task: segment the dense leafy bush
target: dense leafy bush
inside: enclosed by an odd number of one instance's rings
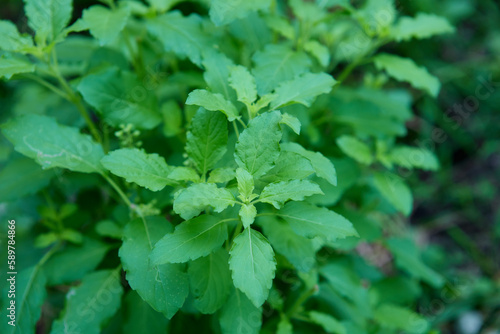
[[[24,0],[28,27],[0,20],[0,77],[4,78],[2,128],[5,144],[1,148],[0,199],[6,217],[2,222],[5,245],[11,240],[16,272],[16,327],[1,319],[5,333],[103,333],[309,333],[316,330],[331,333],[434,333],[446,319],[436,318],[416,306],[437,294],[455,295],[458,283],[439,272],[440,264],[433,252],[425,252],[415,232],[406,224],[414,203],[408,180],[416,181],[417,169],[437,173],[440,164],[433,151],[445,133],[431,130],[424,141],[417,132],[408,134],[408,125],[416,118],[414,109],[432,115],[442,83],[411,54],[432,37],[456,33],[449,19],[422,10],[406,16],[404,8],[390,0],[245,1],[221,0],[190,2],[161,0],[137,1],[104,1],[84,9],[80,17],[72,18],[72,0]],[[494,282],[486,281],[482,291],[493,296]],[[10,305],[6,287],[2,312]],[[15,238],[9,230],[15,220]]]

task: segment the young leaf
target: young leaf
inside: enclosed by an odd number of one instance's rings
[[[10,161],[8,165],[3,168],[0,172],[0,202],[5,202],[10,200],[14,200],[22,198],[27,195],[35,193],[48,185],[52,177],[55,175],[52,171],[44,170],[31,159],[22,157],[18,159]]]
[[[45,116],[32,114],[28,114],[11,120],[2,126],[4,135],[14,144],[14,148],[19,152],[33,159],[44,168],[49,168],[60,167],[83,173],[102,173],[103,171],[100,161],[104,154],[101,146],[92,141],[91,137],[80,133],[78,129],[66,126],[60,125],[52,118]]]
[[[265,22],[268,27],[275,32],[290,40],[294,40],[296,35],[295,28],[287,18],[274,15],[270,15],[265,17],[264,18]]]
[[[281,83],[290,80],[307,71],[311,64],[309,58],[305,53],[293,51],[290,47],[283,45],[278,45],[268,44],[263,51],[259,51],[252,57],[255,64],[253,71],[256,80],[257,90],[260,96],[269,93]]]
[[[314,56],[323,67],[327,67],[330,62],[330,52],[328,48],[324,45],[315,40],[310,40],[304,44],[304,49],[309,53]]]
[[[160,313],[156,311],[141,298],[136,292],[132,290],[126,295],[124,302],[127,311],[124,324],[123,325],[123,334],[135,334],[143,332],[146,333],[166,333],[166,329],[169,321]]]
[[[389,172],[384,173],[376,173],[374,176],[374,184],[377,190],[386,198],[388,202],[405,215],[407,216],[411,213],[413,205],[413,197],[411,192],[407,185],[402,181],[400,177],[396,175]]]
[[[232,194],[227,189],[219,188],[214,183],[201,184],[194,184],[187,188],[180,191],[174,201],[174,211],[186,220],[194,217],[200,213],[208,206],[213,207],[216,212],[221,212],[229,206],[233,206],[236,202]]]
[[[211,2],[209,14],[211,19],[215,25],[219,26],[230,23],[237,19],[245,17],[251,12],[259,10],[264,10],[270,7],[271,1],[269,0],[256,0],[252,1],[238,0],[215,0]]]
[[[348,220],[334,212],[324,208],[317,207],[307,203],[297,202],[289,202],[276,214],[288,222],[293,230],[300,235],[309,238],[320,237],[326,240],[331,241],[344,238],[350,236],[358,236],[357,232]]]
[[[211,111],[200,107],[192,120],[191,128],[187,135],[186,151],[189,157],[194,163],[199,172],[204,175],[215,166],[225,153],[227,149],[228,134],[226,117],[217,111]]]
[[[243,232],[234,239],[230,254],[229,264],[232,272],[232,277],[235,287],[243,291],[256,307],[260,307],[266,300],[272,285],[272,281],[275,275],[276,263],[273,250],[266,239],[258,232],[250,228],[246,228]]]
[[[254,221],[257,214],[257,212],[256,207],[252,204],[243,204],[241,208],[240,207],[239,215],[243,224],[245,228],[249,227]]]
[[[236,95],[234,91],[230,86],[229,82],[230,70],[234,65],[233,61],[221,53],[213,51],[204,53],[203,64],[205,71],[203,75],[205,81],[212,92],[222,94],[225,99],[230,101],[236,100]]]
[[[26,59],[17,57],[10,57],[0,56],[0,79],[3,78],[10,79],[13,75],[23,73],[27,73],[34,72],[36,66],[30,62]]]
[[[438,273],[424,263],[419,256],[420,253],[415,244],[412,240],[392,238],[387,241],[387,245],[394,257],[398,267],[407,272],[412,276],[423,280],[436,288],[440,288],[445,282],[444,278]]]
[[[119,255],[125,272],[128,283],[141,297],[145,301],[155,310],[162,313],[169,319],[174,315],[183,304],[189,292],[189,285],[188,278],[182,264],[169,264],[155,265],[149,258],[154,245],[164,234],[172,232],[173,228],[171,224],[163,218],[159,217],[148,217],[143,220],[139,219],[132,220],[126,225],[123,235],[123,243],[119,251]]]
[[[419,168],[421,169],[435,171],[439,169],[439,163],[435,155],[430,151],[423,148],[412,147],[406,146],[396,146],[390,153],[390,158],[392,161],[394,163],[405,168]]]
[[[309,312],[309,317],[311,321],[321,326],[327,333],[338,334],[347,334],[346,330],[342,323],[338,320],[331,316],[331,315],[315,311]]]
[[[104,167],[112,173],[121,177],[125,178],[127,182],[133,182],[152,191],[158,191],[169,185],[171,185],[175,182],[167,176],[172,172],[173,168],[166,164],[164,158],[155,153],[151,154],[146,153],[144,150],[135,148],[123,148],[111,152],[102,158],[101,162]]]
[[[183,181],[200,182],[200,177],[196,171],[196,170],[190,167],[178,166],[180,167],[174,167],[168,176],[170,179],[178,181]]]
[[[251,174],[245,170],[241,168],[237,168],[236,171],[236,176],[238,184],[238,190],[241,198],[243,202],[244,201],[250,200],[251,195],[253,194],[254,186],[254,180]]]
[[[148,31],[160,41],[166,51],[175,53],[181,57],[188,57],[195,65],[201,65],[202,55],[205,51],[211,48],[210,38],[204,33],[201,27],[201,18],[194,13],[185,18],[178,9],[162,15],[147,21],[147,25]]]
[[[156,243],[150,257],[153,264],[176,263],[181,263],[196,259],[200,257],[206,256],[218,247],[220,247],[227,238],[227,228],[223,221],[213,216],[203,215],[202,216],[186,221],[177,226],[174,232],[166,235]]]
[[[119,35],[125,26],[130,14],[128,7],[122,6],[112,10],[100,5],[95,5],[84,10],[82,15],[83,21],[90,31],[90,32],[100,43],[100,45],[106,45],[112,43]]]
[[[220,167],[222,168],[217,168],[211,171],[208,179],[207,182],[212,183],[223,183],[228,182],[235,178],[236,174],[234,168],[226,167]]]
[[[326,180],[333,185],[337,185],[337,179],[335,167],[329,159],[325,157],[319,152],[315,152],[309,151],[305,149],[297,143],[285,143],[280,146],[284,151],[293,152],[302,156],[309,160],[317,176],[322,178]]]
[[[292,80],[281,83],[275,90],[275,97],[271,104],[271,109],[276,109],[292,103],[299,103],[309,107],[317,96],[322,94],[329,93],[336,82],[331,76],[325,73],[306,73],[297,77]]]
[[[43,304],[47,294],[45,289],[46,279],[44,273],[39,266],[34,266],[22,270],[18,275],[14,275],[15,289],[15,315],[16,317],[15,326],[8,325],[8,321],[11,321],[10,317],[5,317],[8,311],[7,308],[12,306],[8,302],[13,299],[3,298],[2,314],[5,319],[0,326],[2,333],[11,334],[21,333],[21,334],[34,332],[36,324],[40,317]],[[7,274],[6,283],[9,287],[14,282],[7,280],[12,277]],[[4,295],[7,296],[6,290]]]
[[[194,305],[201,313],[208,314],[214,313],[224,305],[231,291],[232,285],[230,272],[228,262],[229,257],[228,252],[224,249],[220,249],[205,257],[197,259],[189,264],[188,272],[190,280],[190,286],[195,298]]]
[[[146,89],[138,78],[133,73],[122,71],[117,68],[108,68],[100,72],[88,75],[82,79],[77,88],[87,102],[98,111],[101,113],[105,121],[111,125],[116,127],[122,124],[133,124],[136,128],[143,129],[151,129],[157,126],[161,121],[161,116],[159,112],[158,105],[156,98],[152,91]]]
[[[18,30],[15,24],[9,21],[4,20],[0,20],[0,50],[24,53],[29,49],[33,47],[33,39],[29,36],[21,35]]]
[[[294,179],[304,179],[306,178],[315,172],[309,160],[298,154],[291,152],[286,151],[282,151],[279,157],[276,161],[275,166],[261,179],[266,182],[273,182],[288,181]]]
[[[235,154],[236,163],[242,168],[245,169],[256,178],[263,176],[268,171],[272,168],[274,163],[279,155],[280,149],[279,144],[282,134],[278,124],[281,119],[281,114],[277,111],[265,113],[258,116],[251,121],[247,129],[242,132],[236,145]]]
[[[387,71],[388,74],[397,80],[409,82],[413,87],[424,90],[434,97],[436,97],[439,93],[441,85],[439,79],[429,73],[426,68],[417,66],[414,61],[408,58],[402,58],[398,56],[383,53],[376,56],[374,62],[377,69]]]
[[[406,333],[413,334],[420,334],[427,333],[429,327],[429,323],[425,318],[406,308],[400,306],[389,304],[383,304],[376,309],[374,313],[374,319],[384,327],[392,329],[402,330]]]
[[[188,96],[186,103],[188,105],[197,105],[211,111],[220,111],[226,115],[229,121],[233,121],[238,118],[240,118],[238,111],[234,105],[229,101],[224,98],[222,94],[216,93],[212,93],[206,90],[198,89],[191,92]]]
[[[260,218],[259,225],[263,227],[264,233],[268,238],[274,250],[285,257],[297,270],[304,272],[309,272],[314,266],[316,262],[315,255],[315,251],[312,240],[301,236],[295,233],[289,224],[281,221],[275,217],[271,216],[264,216]]]
[[[418,13],[415,18],[407,17],[401,17],[395,26],[391,30],[391,34],[396,41],[409,40],[413,38],[423,39],[442,34],[452,33],[456,30],[448,21],[445,17],[438,16],[433,14],[423,13]]]
[[[287,113],[283,113],[282,116],[282,120],[281,118],[280,124],[284,124],[288,126],[298,135],[300,135],[300,131],[301,125],[300,121],[294,116],[291,115]]]
[[[123,292],[119,275],[117,270],[103,270],[89,274],[83,278],[81,284],[76,287],[71,288],[66,297],[65,309],[61,318],[60,318],[53,323],[51,334],[64,333],[69,332],[95,334],[101,333],[101,329],[106,321],[113,316],[115,312],[119,309]]]
[[[233,292],[222,309],[219,318],[222,331],[223,334],[245,333],[246,334],[259,334],[262,323],[262,307],[255,307],[253,303],[241,292],[237,289],[234,289]]]
[[[337,144],[346,155],[363,164],[368,165],[372,164],[374,159],[373,155],[369,146],[355,137],[346,135],[341,136],[336,139]]]
[[[232,68],[230,74],[229,81],[231,86],[237,93],[238,101],[250,106],[257,98],[257,90],[256,86],[255,79],[252,74],[248,71],[246,67],[239,65]]]
[[[284,181],[267,185],[262,191],[258,201],[271,204],[278,209],[288,200],[301,201],[305,198],[304,197],[316,194],[323,194],[320,188],[317,184],[307,180],[294,180],[290,181]]]
[[[72,7],[72,0],[24,0],[25,4],[25,10],[28,21],[28,25],[35,31],[37,43],[41,43],[43,45],[47,42],[51,43],[57,40],[59,35],[70,21],[73,8]]]

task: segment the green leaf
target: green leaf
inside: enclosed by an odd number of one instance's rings
[[[160,41],[166,51],[175,53],[180,57],[188,57],[195,65],[201,65],[202,55],[204,52],[212,47],[210,39],[204,32],[201,26],[202,20],[197,14],[192,14],[188,17],[184,17],[179,10],[175,10],[162,15],[147,21],[147,25],[148,31]]]
[[[289,320],[286,316],[282,316],[279,323],[278,324],[276,334],[293,334],[293,327]]]
[[[16,57],[11,57],[7,58],[4,56],[0,56],[0,78],[10,79],[13,75],[23,73],[27,73],[34,72],[35,68],[35,65],[25,59]]]
[[[284,124],[288,126],[298,135],[300,135],[301,124],[299,120],[294,116],[292,116],[287,113],[283,113],[282,116],[282,120],[281,118],[280,124]]]
[[[64,333],[77,333],[96,334],[101,333],[101,329],[106,321],[114,315],[121,305],[121,298],[123,291],[118,270],[103,270],[89,274],[83,278],[81,284],[76,287],[72,287],[66,296],[65,308],[61,317],[53,323],[51,334]]]
[[[230,70],[234,65],[233,61],[228,58],[224,54],[213,51],[204,54],[203,65],[205,71],[203,74],[204,79],[210,89],[214,93],[218,93],[223,95],[225,99],[231,101],[236,100],[236,95],[234,90],[229,85]]]
[[[141,297],[145,301],[155,310],[162,313],[169,319],[174,315],[183,304],[189,292],[189,281],[182,264],[171,264],[155,265],[149,258],[154,244],[166,233],[172,232],[173,228],[169,222],[161,217],[148,217],[143,220],[139,219],[132,220],[126,225],[123,235],[123,243],[119,251],[119,255],[125,272],[128,283]]]
[[[213,216],[205,215],[189,220],[185,221],[177,226],[174,232],[166,235],[156,243],[150,257],[153,264],[174,263],[181,263],[196,259],[208,255],[215,249],[221,246],[228,237],[226,224],[221,220]]]
[[[234,239],[230,254],[229,264],[232,272],[232,277],[235,287],[243,291],[256,307],[260,307],[266,300],[272,285],[272,281],[275,275],[276,263],[273,250],[264,236],[251,228],[247,228]]]
[[[337,185],[337,179],[335,167],[329,159],[325,157],[319,152],[315,152],[309,151],[305,149],[297,143],[285,143],[280,146],[285,151],[292,152],[300,155],[309,160],[317,176],[322,178],[326,180],[333,185]]]
[[[80,133],[79,129],[60,125],[51,117],[29,114],[13,119],[2,126],[4,135],[13,143],[16,150],[17,151],[33,159],[44,168],[63,167],[77,172],[90,173],[95,172],[102,173],[103,171],[100,161],[104,154],[101,146],[92,141],[91,137]]]
[[[277,111],[262,114],[253,119],[249,124],[248,128],[242,132],[236,145],[235,152],[235,157],[237,165],[246,170],[256,178],[258,178],[262,176],[273,167],[274,163],[278,157],[280,151],[279,142],[281,139],[282,133],[278,124],[281,119],[281,114]]]
[[[377,190],[383,195],[392,206],[402,213],[407,216],[411,213],[413,205],[413,197],[411,191],[408,187],[402,180],[399,176],[389,172],[384,173],[376,173],[374,176],[374,185]]]
[[[376,56],[374,60],[375,66],[380,70],[384,70],[391,76],[397,80],[408,82],[416,88],[421,89],[429,93],[431,96],[436,97],[439,93],[441,85],[439,79],[429,73],[426,68],[417,66],[414,61],[408,58],[404,58],[397,56],[383,53]]]
[[[259,10],[265,10],[269,8],[271,1],[269,0],[256,0],[252,1],[238,0],[212,0],[209,14],[211,19],[215,25],[219,26],[230,23],[237,19],[243,18],[249,15],[249,13]]]
[[[180,166],[182,167],[174,167],[172,171],[168,176],[170,179],[178,181],[183,181],[200,182],[200,177],[194,168],[186,167]]]
[[[72,13],[72,0],[24,0],[25,4],[25,10],[28,20],[28,24],[36,33],[35,38],[38,44],[44,45],[46,41],[53,42],[57,40],[60,34],[70,21]]]
[[[227,149],[228,133],[226,117],[217,111],[212,111],[200,108],[192,119],[191,128],[187,135],[186,151],[189,157],[194,163],[199,172],[204,175],[215,166],[215,165],[223,156]]]
[[[126,307],[126,312],[125,321],[123,325],[123,334],[135,334],[143,332],[146,333],[154,333],[163,334],[167,332],[166,329],[169,321],[160,313],[156,311],[141,298],[136,292],[132,290],[127,295],[124,302]]]
[[[295,29],[289,20],[286,18],[275,15],[269,15],[264,18],[267,25],[270,29],[290,40],[294,40],[296,35]]]
[[[358,236],[357,232],[349,221],[340,215],[325,208],[317,207],[307,203],[299,202],[289,202],[276,214],[280,217],[287,221],[295,232],[300,235],[309,238],[320,237],[328,241],[332,241],[337,239],[341,239],[350,236]]]
[[[331,76],[325,73],[306,73],[297,77],[292,80],[281,83],[275,90],[275,97],[271,104],[271,108],[275,109],[294,103],[299,103],[304,105],[310,107],[316,97],[322,94],[329,93],[336,82]]]
[[[95,230],[97,234],[104,237],[108,237],[121,240],[123,235],[123,228],[112,220],[103,220],[98,222],[95,226]]]
[[[435,155],[430,151],[426,149],[422,148],[413,147],[405,146],[398,146],[391,150],[390,154],[390,158],[392,161],[394,163],[405,168],[418,168],[426,170],[435,171],[439,169],[439,163]]]
[[[33,41],[30,36],[22,35],[19,32],[15,24],[9,21],[5,20],[0,20],[0,50],[24,53],[28,50],[33,47]]]
[[[37,322],[40,317],[43,304],[47,294],[45,289],[46,279],[43,271],[41,271],[39,266],[35,266],[24,269],[15,276],[15,327],[7,323],[13,319],[4,315],[9,314],[7,308],[10,307],[9,300],[13,299],[7,299],[7,290],[2,291],[4,296],[3,300],[2,315],[4,318],[0,327],[5,334],[15,334],[34,333]],[[5,281],[4,285],[6,290],[10,285],[11,281]],[[4,279],[8,279],[12,276],[8,275]]]
[[[247,105],[251,105],[257,98],[257,90],[256,86],[255,79],[252,74],[248,71],[246,67],[239,65],[232,68],[230,74],[229,81],[232,88],[236,91],[237,95],[239,101]]]
[[[142,82],[133,73],[122,71],[117,68],[107,68],[106,70],[93,74],[87,75],[82,79],[77,88],[87,102],[98,111],[102,114],[104,120],[113,126],[117,127],[121,124],[133,124],[136,128],[143,129],[151,129],[157,126],[161,121],[161,117],[155,95],[153,92],[145,88]]]
[[[180,191],[174,201],[174,211],[180,215],[184,219],[190,219],[202,212],[205,208],[209,206],[213,207],[216,212],[221,212],[229,206],[233,206],[236,202],[232,194],[226,189],[222,188],[218,188],[215,184],[211,183],[205,184],[201,183],[199,184],[194,184],[187,188]]]
[[[229,255],[225,249],[220,249],[205,257],[197,259],[189,264],[188,274],[189,274],[191,290],[195,298],[194,305],[201,313],[208,314],[214,313],[224,305],[231,291],[232,285],[231,280],[231,276],[228,263]]]
[[[288,181],[294,179],[304,179],[306,178],[315,172],[309,160],[298,154],[291,152],[286,151],[282,151],[280,155],[276,161],[275,165],[262,179],[263,181],[268,182],[273,182]]]
[[[226,115],[229,121],[233,121],[238,118],[240,118],[238,111],[234,105],[230,101],[226,100],[222,94],[216,93],[212,93],[206,90],[198,89],[191,92],[188,96],[186,103],[188,105],[197,105],[211,111],[220,111]]]
[[[374,313],[374,319],[386,328],[402,330],[409,334],[420,334],[427,333],[429,326],[428,321],[423,317],[406,308],[390,304],[383,304],[376,309]]]
[[[127,182],[133,182],[152,191],[158,191],[162,189],[166,186],[175,183],[167,176],[172,172],[172,168],[166,164],[164,158],[155,153],[151,154],[146,153],[144,150],[135,148],[123,148],[111,152],[102,158],[101,162],[104,167],[112,173],[118,176],[125,178]]]
[[[167,137],[173,137],[177,135],[182,132],[182,124],[183,120],[182,111],[177,103],[172,100],[170,100],[162,104],[160,111],[163,117],[163,134]]]
[[[387,241],[387,245],[394,256],[397,266],[407,272],[412,276],[423,280],[436,288],[442,287],[445,282],[444,278],[438,273],[426,265],[420,258],[420,253],[415,244],[412,240],[404,239],[392,238]]]
[[[307,180],[294,180],[290,181],[284,181],[267,185],[262,191],[258,201],[271,204],[278,209],[288,200],[301,201],[307,196],[311,196],[315,194],[323,194],[320,188],[317,184]]]
[[[85,237],[81,245],[70,245],[65,247],[64,251],[54,254],[43,266],[47,279],[47,284],[51,286],[71,283],[81,279],[88,273],[94,270],[102,260],[110,248],[107,244],[100,242],[94,239]]]
[[[304,50],[305,50],[309,53],[314,56],[323,67],[327,67],[330,62],[330,52],[328,48],[324,45],[315,40],[310,40],[304,44]]]
[[[84,10],[82,16],[84,23],[92,35],[99,41],[100,45],[106,45],[111,43],[116,40],[125,26],[130,15],[130,11],[128,7],[122,6],[112,10],[100,5],[95,5]]]
[[[432,14],[424,13],[418,13],[415,18],[407,17],[401,17],[396,25],[391,30],[391,34],[396,41],[409,40],[413,38],[419,39],[423,39],[442,34],[453,33],[455,32],[455,28],[450,24],[446,18]]]
[[[254,334],[259,334],[262,323],[262,307],[257,308],[245,295],[236,288],[233,292],[222,309],[219,318],[220,323],[223,334],[233,334],[237,333]]]
[[[239,214],[240,217],[244,227],[246,228],[250,226],[254,221],[257,214],[257,212],[256,207],[252,204],[243,204],[240,209]]]
[[[0,172],[0,202],[3,202],[22,198],[27,195],[36,193],[41,189],[47,186],[54,175],[52,171],[43,170],[40,166],[30,159],[22,157],[18,159],[10,161],[8,165],[3,168]]]
[[[236,171],[236,176],[238,184],[238,189],[240,196],[241,200],[245,202],[251,200],[251,197],[253,193],[254,187],[254,180],[251,174],[247,171],[241,168],[237,168]]]
[[[346,334],[346,330],[342,323],[333,317],[331,315],[315,311],[309,311],[309,317],[311,321],[321,326],[327,333],[340,334]]]
[[[258,94],[262,96],[270,92],[283,82],[294,79],[298,75],[307,71],[311,64],[309,58],[305,53],[293,51],[290,47],[283,45],[278,45],[268,44],[263,51],[256,52],[252,58],[255,64],[253,71],[256,81]]]
[[[222,168],[217,168],[211,171],[208,179],[207,182],[212,183],[223,183],[228,182],[235,178],[236,174],[234,168],[226,167],[220,167]]]
[[[336,139],[337,144],[340,148],[346,155],[363,164],[368,165],[372,164],[374,159],[373,155],[369,146],[355,137],[346,135],[341,136]]]
[[[281,221],[275,217],[271,216],[264,216],[259,219],[259,225],[263,227],[264,233],[268,238],[274,250],[285,257],[297,270],[304,272],[309,272],[314,266],[316,262],[314,245],[312,240],[301,236],[295,233],[289,224]]]

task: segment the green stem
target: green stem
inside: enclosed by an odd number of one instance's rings
[[[238,140],[239,138],[239,131],[237,125],[235,121],[231,122],[233,123],[234,128],[237,138]]]
[[[285,314],[290,318],[294,317],[296,313],[297,313],[301,306],[306,300],[317,292],[318,288],[319,287],[315,286],[312,288],[304,291],[286,312]]]
[[[103,173],[104,174],[101,174],[106,181],[110,184],[122,199],[131,210],[133,210],[133,206],[131,202],[119,186],[107,175]]]
[[[35,75],[27,73],[28,74],[23,74],[22,76],[26,78],[34,81],[49,89],[58,95],[67,100],[69,100],[69,98],[67,94],[63,91],[49,82]]]

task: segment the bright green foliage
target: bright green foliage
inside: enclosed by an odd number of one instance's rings
[[[326,240],[333,240],[350,236],[356,236],[357,233],[350,222],[343,217],[325,208],[320,208],[306,203],[294,202],[290,202],[279,211],[277,215],[287,221],[295,232],[305,237],[312,238],[318,236]]]
[[[174,201],[174,211],[186,220],[194,217],[201,213],[205,208],[209,206],[213,207],[216,212],[221,212],[229,206],[233,206],[235,204],[235,200],[231,192],[224,188],[219,188],[214,184],[194,184],[189,187],[180,191]]]
[[[309,176],[315,172],[309,160],[298,154],[291,152],[286,151],[282,151],[279,156],[275,163],[275,165],[266,175],[263,179],[266,180],[270,180],[278,182],[281,181],[288,181],[294,179],[303,179]]]
[[[32,47],[33,47],[33,42],[31,37],[20,34],[16,26],[11,22],[2,20],[0,23],[0,49],[6,51],[10,51],[24,53]]]
[[[258,201],[271,204],[277,209],[281,208],[284,203],[289,200],[298,201],[302,201],[305,197],[317,194],[322,194],[320,187],[316,184],[307,180],[294,180],[290,181],[284,181],[267,185],[262,191]]]
[[[234,289],[231,295],[222,309],[220,317],[220,323],[223,334],[231,334],[240,331],[244,333],[254,334],[258,334],[261,327],[262,319],[262,307],[257,308],[245,295],[237,289]]]
[[[276,266],[273,249],[269,243],[262,234],[250,228],[246,228],[239,236],[234,239],[234,243],[231,249],[229,262],[235,287],[244,292],[249,299],[256,307],[260,307],[266,300],[275,274]]]
[[[156,99],[148,90],[138,88],[142,86],[139,80],[134,74],[120,70],[116,68],[107,68],[109,69],[84,77],[78,86],[78,89],[88,103],[103,115],[104,120],[113,126],[117,126],[121,124],[133,124],[136,128],[152,129],[160,123],[161,119],[158,109]],[[135,90],[140,89],[139,93]]]
[[[35,39],[37,43],[43,45],[48,42],[49,43],[57,41],[59,36],[71,19],[72,9],[72,0],[24,0],[25,4],[25,10],[28,20],[28,24],[35,32]]]
[[[281,130],[278,124],[282,115],[277,111],[263,114],[253,119],[249,126],[241,135],[236,146],[235,156],[236,162],[240,167],[248,171],[254,178],[258,178],[262,176],[272,168],[274,163],[279,155],[280,149],[279,144],[282,134]]]
[[[437,159],[433,153],[423,148],[419,148],[406,146],[398,146],[391,150],[390,154],[390,158],[392,162],[400,166],[411,169],[412,168],[419,168],[425,170],[429,170],[436,171],[439,167],[439,163]]]
[[[156,191],[163,189],[167,185],[172,184],[172,180],[167,177],[172,170],[172,167],[168,166],[163,158],[156,154],[149,154],[140,149],[132,148],[124,148],[112,152],[105,156],[101,161],[102,165],[108,170],[114,174],[124,178],[129,182],[134,182],[141,186],[145,187],[151,190]]]
[[[254,221],[257,214],[257,210],[255,206],[252,204],[243,204],[240,209],[239,213],[242,223],[245,228],[249,227]]]
[[[201,312],[205,314],[211,314],[215,312],[225,304],[230,293],[232,285],[231,280],[231,276],[228,263],[229,256],[227,251],[223,249],[219,249],[205,257],[200,258],[190,263],[188,271],[191,289],[195,297],[194,305]]]
[[[344,153],[348,156],[356,160],[361,163],[368,165],[373,164],[373,156],[370,147],[355,137],[345,135],[340,137],[336,141],[339,146]]]
[[[202,216],[186,221],[177,226],[174,232],[166,235],[156,243],[150,257],[153,264],[176,263],[181,263],[196,259],[209,254],[223,243],[227,238],[227,228],[224,221],[213,216],[203,215]]]
[[[254,180],[252,175],[247,171],[241,168],[237,168],[239,169],[236,169],[236,177],[238,184],[239,197],[242,201],[247,202],[253,199],[252,196],[254,188]]]
[[[100,163],[100,161],[104,154],[101,146],[96,143],[87,135],[82,134],[75,128],[59,125],[54,119],[49,117],[30,114],[11,121],[2,126],[3,133],[14,145],[17,151],[33,159],[44,168],[62,167],[74,171],[86,173],[101,173],[103,169]]]
[[[124,7],[113,10],[107,8],[99,5],[95,5],[84,11],[83,16],[84,25],[89,29],[91,34],[97,39],[98,39],[101,45],[109,44],[116,40],[120,33],[124,29],[130,12]]]
[[[347,334],[345,327],[336,319],[330,315],[315,311],[311,311],[309,314],[311,321],[321,326],[327,333],[340,334]]]
[[[439,80],[428,72],[425,68],[417,66],[414,61],[410,59],[387,54],[379,54],[374,61],[377,68],[381,70],[385,70],[388,74],[397,80],[408,82],[416,88],[424,90],[434,97],[438,96],[441,86]]]
[[[227,149],[228,132],[227,125],[224,115],[217,111],[211,111],[200,108],[192,120],[191,128],[187,135],[186,151],[200,173],[204,175],[215,166],[225,153]]]
[[[2,57],[0,64],[0,78],[4,78],[9,79],[16,74],[34,72],[35,66],[23,58],[11,57],[10,58]]]
[[[73,287],[67,297],[63,316],[54,322],[51,332],[52,334],[65,333],[69,331],[80,333],[100,333],[103,325],[119,308],[123,289],[120,283],[120,278],[117,270],[102,270],[90,274],[84,277],[79,286]]]
[[[374,185],[379,192],[384,196],[387,201],[391,204],[399,211],[406,215],[410,215],[413,205],[413,197],[410,190],[406,184],[402,181],[400,177],[396,175],[389,172],[384,173],[379,173],[375,174],[374,179]]]
[[[282,317],[277,327],[277,334],[292,334],[293,332],[293,327],[289,320],[285,317]]]
[[[418,13],[414,18],[410,17],[402,17],[398,22],[391,32],[391,34],[397,41],[406,40],[413,38],[422,39],[431,37],[435,35],[451,33],[455,31],[454,27],[450,24],[446,18],[432,14],[422,13]]]
[[[154,245],[165,233],[171,233],[173,228],[166,220],[160,217],[150,217],[143,219],[136,219],[129,222],[124,230],[123,243],[120,249],[119,253],[129,284],[139,295],[144,300],[155,310],[164,314],[167,318],[171,318],[183,304],[189,292],[188,278],[181,265],[168,263],[158,265],[153,263],[149,258]]]
[[[239,101],[247,105],[249,105],[254,102],[257,98],[257,90],[255,82],[255,79],[245,67],[241,66],[236,66],[232,68],[229,79],[231,87],[237,92],[238,101]]]
[[[237,0],[215,0],[211,2],[210,12],[209,12],[211,20],[217,25],[221,25],[230,23],[236,19],[245,17],[252,11],[267,9],[270,6],[271,2],[270,0],[257,0],[253,1]]]
[[[409,310],[396,305],[384,304],[377,308],[374,313],[374,318],[382,325],[387,328],[392,329],[404,330],[406,333],[417,334],[426,333],[428,328],[428,322],[424,318]]]
[[[229,121],[232,121],[239,117],[238,112],[235,106],[229,101],[224,98],[222,94],[216,93],[212,93],[206,90],[199,89],[191,92],[186,100],[186,104],[191,105],[197,105],[202,107],[208,110],[215,111],[220,111],[226,115]]]

